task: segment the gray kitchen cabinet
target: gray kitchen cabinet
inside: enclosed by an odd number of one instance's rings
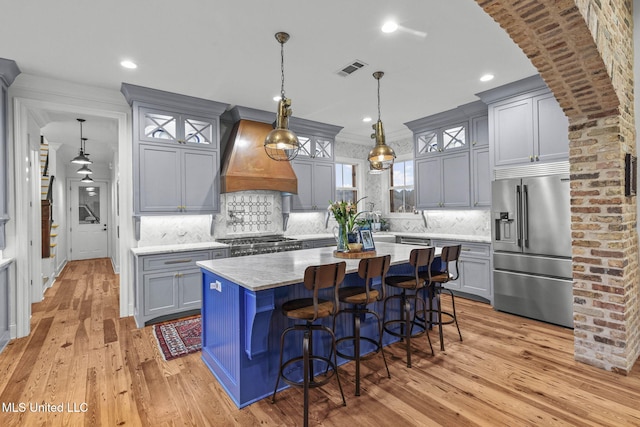
[[[146,107],[141,105],[137,110],[138,118],[137,137],[139,141],[159,143],[176,144],[213,148],[217,148],[218,144],[218,123],[215,118],[199,117],[192,114],[169,111]]]
[[[10,312],[9,308],[10,306],[9,283],[9,268],[12,262],[10,262],[0,267],[0,352],[4,349],[10,340]]]
[[[20,71],[15,61],[2,58],[0,58],[0,251],[6,247],[5,232],[5,224],[9,220],[8,207],[8,130],[7,124],[8,116],[8,89],[15,79],[20,73]]]
[[[326,211],[330,200],[335,200],[335,164],[332,162],[317,162],[313,160],[302,160],[297,158],[291,161],[291,165],[298,179],[298,194],[292,195],[291,211]]]
[[[418,159],[415,163],[416,183],[417,209],[444,208],[464,208],[470,206],[470,187],[471,183],[470,176],[469,151],[461,151],[453,153]]]
[[[217,180],[219,165],[218,152],[214,150],[207,150],[179,148],[164,145],[141,143],[139,147],[139,172],[140,193],[137,198],[139,202],[139,212],[144,214],[163,213],[210,213],[218,210],[218,200],[216,188],[214,184]]]
[[[534,76],[478,94],[481,99],[489,105],[489,138],[493,155],[493,164],[497,167],[519,165],[530,163],[568,160],[568,120],[556,99],[539,76]]]
[[[472,159],[472,207],[491,207],[491,177],[490,154],[490,150],[488,146],[484,146],[478,149],[474,148],[471,151]]]
[[[448,282],[445,286],[455,291],[461,296],[466,296],[483,301],[488,302],[492,302],[491,252],[489,243],[473,242],[461,242],[453,240],[437,239],[433,239],[432,244],[437,247],[441,247],[453,245],[461,244],[461,254],[459,260],[459,276],[457,280]],[[450,264],[450,271],[455,275],[455,267]]]
[[[148,324],[197,312],[201,308],[202,292],[202,280],[201,271],[195,262],[212,259],[228,257],[228,248],[202,251],[189,251],[167,254],[159,254],[134,256],[134,266],[136,281],[134,287],[134,316],[138,327],[142,327]]]
[[[290,121],[290,129],[297,134],[300,145],[300,149],[296,158],[290,162],[298,180],[298,193],[292,195],[291,211],[303,212],[307,211],[326,211],[330,200],[335,200],[335,168],[334,151],[335,137],[343,127],[293,117]]]
[[[121,91],[133,109],[133,177],[134,213],[136,238],[139,238],[139,221],[141,215],[186,214],[206,214],[219,212],[219,201],[220,137],[219,122],[220,116],[226,109],[228,104],[122,83]]]
[[[479,100],[438,114],[405,123],[414,133],[414,138],[416,205],[417,209],[466,208],[488,206],[487,190],[490,192],[490,181],[485,179],[490,166],[486,154],[486,148],[489,142],[487,110],[487,105]]]
[[[300,147],[297,158],[304,159],[302,158],[314,159],[322,161],[334,161],[334,140],[329,138],[314,136],[298,135]]]

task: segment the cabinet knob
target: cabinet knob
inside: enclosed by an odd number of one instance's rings
[[[534,160],[534,159],[533,155],[530,155],[529,158],[530,158],[530,162],[533,162]]]
[[[536,162],[537,161],[539,161],[539,157],[537,154],[535,157]]]

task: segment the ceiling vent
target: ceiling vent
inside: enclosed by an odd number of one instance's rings
[[[346,77],[350,75],[356,71],[366,66],[367,64],[362,61],[358,60],[355,60],[345,66],[336,73],[342,77]]]

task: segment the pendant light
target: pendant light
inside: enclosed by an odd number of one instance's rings
[[[384,172],[386,170],[382,169],[382,164],[379,162],[375,161],[373,162],[369,162],[369,174],[380,174]]]
[[[284,45],[289,39],[289,34],[284,32],[279,32],[275,34],[276,40],[281,44],[281,97],[278,103],[278,109],[276,115],[276,119],[275,128],[266,136],[264,144],[264,148],[268,156],[274,160],[281,161],[286,161],[294,159],[297,156],[299,148],[299,142],[295,133],[288,129],[288,120],[292,113],[291,107],[291,100],[285,97],[284,84]]]
[[[84,143],[87,139],[82,137],[82,125],[85,120],[78,118],[77,120],[80,124],[80,139],[81,141],[79,155],[70,161],[76,164],[80,164],[85,165],[93,163],[88,157],[88,156],[84,151]]]
[[[381,170],[389,169],[393,164],[396,155],[392,148],[385,144],[385,138],[383,126],[380,116],[380,80],[384,74],[381,70],[373,73],[373,77],[378,81],[378,88],[377,92],[378,104],[378,121],[372,127],[375,131],[370,138],[375,139],[376,143],[375,147],[369,152],[368,159],[370,163],[370,169]]]
[[[79,174],[83,174],[88,175],[93,173],[92,170],[90,170],[86,164],[81,167],[81,168],[76,171]]]
[[[89,175],[85,175],[85,177],[81,179],[81,182],[86,183],[93,183],[94,181]]]

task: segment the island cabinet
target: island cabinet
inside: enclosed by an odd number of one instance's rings
[[[199,313],[202,302],[201,273],[195,262],[213,259],[227,258],[228,254],[228,248],[196,251],[189,251],[167,254],[155,254],[134,256],[135,285],[134,306],[134,317],[138,327],[143,327],[148,324],[182,316]]]
[[[295,322],[282,314],[281,307],[285,302],[295,298],[305,298],[311,295],[303,283],[305,267],[342,261],[346,263],[346,274],[343,286],[357,286],[363,282],[358,275],[359,259],[338,259],[333,256],[333,247],[321,248],[229,258],[221,260],[199,262],[202,272],[203,305],[202,310],[202,359],[238,408],[243,407],[272,394],[279,371],[280,334]],[[412,274],[413,270],[408,261],[412,247],[381,242],[377,247],[378,252],[392,255],[389,274]],[[302,338],[290,333],[286,338],[284,354],[284,360],[301,354]],[[377,336],[378,326],[373,316],[367,316],[361,323],[362,336]],[[336,336],[345,336],[351,332],[352,321],[339,321],[336,326]],[[315,349],[328,349],[327,334],[314,334],[313,345]],[[383,334],[383,344],[387,345],[399,339],[389,334]],[[390,316],[400,316],[399,304],[388,308]],[[317,364],[313,367],[316,374],[324,373],[325,364]],[[333,289],[321,290],[321,298],[331,298]],[[289,367],[289,376],[293,378],[300,372],[297,367]],[[330,317],[320,321],[331,329],[333,323]],[[383,302],[376,302],[374,310],[381,313]],[[287,384],[281,381],[278,390],[288,388]],[[338,357],[338,364],[350,362]],[[372,285],[377,289],[381,286],[378,281]],[[396,292],[388,287],[388,292]]]
[[[8,99],[8,89],[15,79],[21,73],[15,61],[2,58],[0,58],[0,250],[6,248],[5,231],[5,224],[9,220],[8,207],[8,193],[9,195],[8,182],[9,178],[8,173],[8,114],[9,110]]]
[[[123,83],[120,89],[133,109],[133,179],[134,211],[136,237],[139,238],[139,219],[141,215],[210,214],[219,212],[220,127],[219,121],[228,104],[181,95]]]
[[[451,289],[463,296],[471,297],[478,300],[489,302],[493,301],[492,290],[491,257],[491,250],[490,243],[472,242],[461,242],[453,240],[437,239],[432,239],[431,244],[437,247],[441,247],[461,244],[461,254],[459,260],[459,276],[457,280],[448,282],[445,286],[449,289]],[[455,266],[450,264],[450,272],[455,275]]]
[[[296,118],[292,118],[290,122],[290,129],[297,134],[300,146],[297,156],[290,162],[298,180],[298,192],[292,196],[291,212],[323,211],[327,209],[330,200],[335,200],[335,162],[334,157],[335,137],[342,128],[337,126]]]
[[[489,167],[487,121],[487,108],[484,103],[477,101],[442,113],[405,123],[414,133],[414,144],[416,185],[416,205],[418,209],[458,208],[485,207],[489,205],[490,183],[488,176]]]
[[[489,134],[493,156],[494,167],[512,166],[541,162],[568,160],[568,120],[554,96],[539,76],[535,76],[478,94],[489,106]]]

